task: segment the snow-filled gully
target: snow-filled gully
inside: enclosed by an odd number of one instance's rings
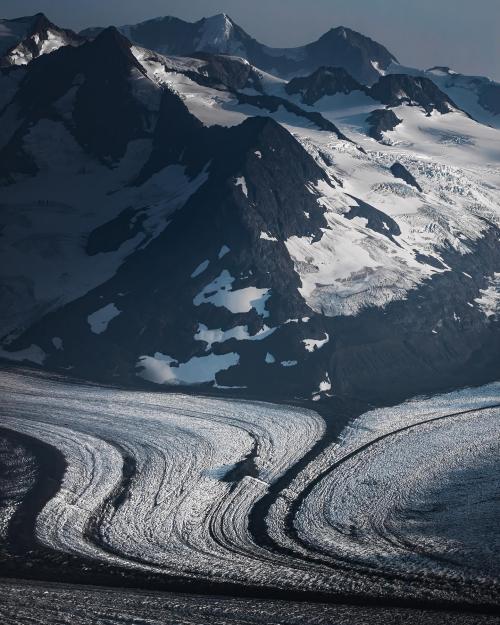
[[[498,539],[494,533],[495,491],[498,486],[498,450],[499,384],[414,401],[362,414],[331,443],[325,435],[325,421],[314,411],[265,403],[204,398],[191,395],[123,391],[4,371],[0,377],[3,427],[56,448],[64,456],[66,468],[58,490],[38,512],[33,533],[43,547],[57,553],[70,554],[111,566],[151,574],[215,583],[329,595],[384,597],[391,600],[452,601],[461,604],[494,605],[498,596]],[[252,514],[264,515],[256,533]]]

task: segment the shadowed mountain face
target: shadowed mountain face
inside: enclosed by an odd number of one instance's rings
[[[395,58],[385,47],[354,31],[343,27],[333,28],[316,41],[301,47],[284,49],[265,46],[249,35],[224,13],[192,23],[171,17],[161,18],[119,28],[123,33],[137,44],[164,54],[188,55],[199,51],[240,56],[259,68],[284,77],[308,73],[323,65],[343,67],[357,80],[364,83],[373,83],[391,63],[397,62]],[[100,29],[92,28],[82,31],[82,36],[94,37]]]
[[[42,12],[35,15],[9,20],[0,20],[0,67],[8,67],[12,65],[23,65],[39,56],[53,51],[62,46],[77,46],[82,44],[85,38],[68,29],[60,28],[48,20]]]
[[[436,110],[441,113],[446,113],[458,108],[456,104],[428,78],[422,77],[414,77],[403,74],[392,74],[381,78],[374,84],[370,91],[370,95],[384,104],[393,107],[405,103],[420,106],[430,113],[431,111]]]
[[[343,68],[329,67],[322,67],[308,76],[294,78],[286,84],[285,91],[290,95],[298,95],[303,103],[313,107],[324,96],[347,95],[357,92],[375,100],[389,108],[393,108],[403,105],[420,107],[428,114],[435,110],[443,115],[459,108],[430,78],[399,74],[392,74],[380,77],[371,87],[367,87],[357,82]],[[375,138],[379,127],[381,131],[394,129],[397,124],[394,113],[383,109],[372,113],[370,124],[374,127]]]
[[[118,28],[105,28],[79,46],[68,45],[1,72],[0,167],[2,190],[2,357],[106,382],[200,385],[213,392],[241,392],[249,396],[331,400],[332,394],[368,400],[395,399],[453,384],[487,380],[498,374],[498,318],[496,294],[500,259],[498,240],[496,145],[488,129],[463,114],[448,95],[425,76],[381,75],[370,88],[342,67],[316,66],[309,75],[285,81],[232,54],[259,46],[224,16],[187,26],[199,50],[188,57],[168,56],[134,45]],[[365,39],[335,29],[307,52],[308,63],[343,45],[359,48]],[[150,28],[177,28],[178,20],[157,20]],[[180,52],[187,41],[171,36],[171,51]],[[288,52],[277,58],[298,64]]]
[[[344,68],[349,73],[357,80],[363,83],[371,84],[393,63],[397,63],[396,59],[385,47],[353,30],[341,27],[331,29],[318,40],[305,46],[309,66],[332,65]]]
[[[393,111],[389,109],[379,109],[372,112],[367,118],[367,122],[370,136],[379,141],[382,141],[385,132],[394,130],[401,122],[401,121]]]
[[[349,94],[356,90],[364,93],[368,93],[368,89],[352,78],[350,74],[341,67],[321,67],[308,77],[298,77],[291,80],[286,86],[286,92],[291,95],[300,94],[303,102],[309,105],[314,105],[321,97],[339,94]]]
[[[132,96],[129,77],[142,75],[144,71],[130,51],[130,44],[115,28],[104,30],[93,42],[76,47],[68,46],[49,55],[45,55],[31,64],[10,105],[18,112],[19,125],[17,131],[0,150],[0,172],[15,171],[15,163],[10,156],[16,154],[25,171],[34,166],[22,143],[22,138],[27,133],[30,126],[50,116],[56,116],[68,128],[83,149],[99,158],[118,158],[123,156],[127,145],[131,140],[146,136],[148,112],[144,106]],[[59,101],[70,93],[74,106],[71,120],[65,120],[57,110]]]
[[[329,178],[291,134],[269,117],[252,117],[232,128],[205,127],[187,108],[178,94],[167,88],[162,89],[150,81],[145,70],[131,53],[128,41],[112,27],[77,49],[65,48],[30,65],[12,104],[24,121],[3,151],[2,164],[9,168],[9,153],[25,152],[24,144],[32,126],[41,123],[49,110],[53,121],[78,141],[78,152],[112,165],[124,157],[128,144],[146,140],[148,147],[127,184],[143,188],[162,172],[175,170],[178,182],[193,188],[184,206],[172,215],[167,229],[162,223],[155,239],[142,244],[106,284],[45,318],[23,337],[20,346],[32,335],[45,336],[51,346],[55,327],[65,349],[53,351],[58,367],[75,357],[86,376],[107,376],[107,369],[133,380],[142,356],[159,352],[174,356],[178,363],[200,358],[234,361],[231,341],[211,350],[212,342],[200,328],[239,328],[235,334],[249,337],[243,349],[239,348],[237,361],[252,385],[269,382],[267,374],[256,366],[256,359],[264,362],[267,348],[259,340],[275,333],[274,344],[286,346],[292,334],[305,331],[297,326],[276,329],[288,319],[305,316],[307,309],[297,290],[300,283],[284,243],[276,245],[260,237],[263,232],[269,239],[302,236],[318,239],[325,225],[324,212],[311,188],[320,181],[330,185]],[[91,258],[118,250],[136,237],[145,237],[147,217],[141,204],[129,207],[124,203],[122,212],[89,232],[85,251]],[[87,320],[113,292],[122,313],[118,322],[84,347],[89,327]],[[57,102],[72,97],[71,113],[57,115]],[[213,293],[228,297],[225,307],[210,304]],[[323,372],[318,369],[308,385],[318,386]],[[301,388],[298,369],[287,383]],[[42,91],[39,85],[50,75],[51,79]],[[95,356],[96,347],[101,355],[97,366]],[[44,175],[34,167],[31,176]],[[10,182],[18,175],[11,167]],[[266,303],[271,291],[274,301]],[[214,287],[203,288],[211,280]]]
[[[469,76],[458,73],[447,67],[438,66],[425,70],[400,66],[393,64],[390,69],[390,73],[403,74],[409,76],[424,78],[430,80],[458,106],[476,120],[495,128],[500,128],[500,84],[483,76]]]

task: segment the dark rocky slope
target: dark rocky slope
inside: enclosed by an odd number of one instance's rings
[[[445,93],[441,91],[433,81],[428,78],[422,77],[416,77],[405,74],[391,74],[380,78],[370,89],[370,96],[388,106],[393,107],[403,104],[407,104],[421,107],[428,113],[436,110],[444,114],[454,110],[458,110],[457,106]]]
[[[368,92],[367,88],[362,85],[351,76],[347,71],[340,67],[321,67],[308,77],[297,77],[288,82],[285,88],[287,93],[291,95],[300,94],[303,102],[311,106],[315,104],[321,97],[335,95],[339,93],[348,94],[354,91]]]
[[[161,351],[183,362],[206,355],[206,342],[194,339],[199,324],[228,331],[237,325],[246,326],[251,336],[267,327],[277,328],[267,341],[228,341],[212,346],[213,354],[237,351],[240,357],[237,376],[250,388],[307,388],[308,394],[317,387],[324,373],[314,365],[315,355],[311,354],[307,381],[302,376],[303,367],[283,368],[277,363],[273,382],[263,364],[268,350],[274,349],[281,360],[305,359],[301,335],[322,337],[321,324],[313,321],[307,328],[284,321],[305,316],[309,309],[298,293],[300,283],[283,240],[293,235],[319,237],[324,224],[323,209],[310,189],[319,179],[331,184],[325,173],[286,130],[268,117],[251,118],[235,128],[205,127],[188,111],[178,94],[164,88],[157,118],[145,120],[146,113],[131,91],[128,78],[140,70],[124,38],[111,28],[80,48],[62,50],[31,65],[18,95],[28,124],[52,112],[51,104],[73,85],[74,75],[83,72],[92,89],[81,94],[78,88],[73,119],[64,121],[85,150],[101,159],[119,159],[130,140],[146,136],[146,126],[151,126],[152,149],[133,185],[139,185],[169,165],[181,165],[191,180],[205,172],[208,179],[176,214],[160,236],[128,259],[110,281],[46,317],[7,348],[12,351],[34,341],[48,354],[46,365],[60,370],[71,366],[74,373],[103,380],[136,381],[138,358]],[[216,280],[224,270],[234,279],[231,289],[270,289],[265,313],[252,309],[242,314],[209,304],[194,305],[193,301],[207,283]],[[119,217],[91,232],[86,243],[87,254],[94,255],[115,249],[141,229],[141,206],[126,208]],[[92,333],[86,317],[112,300],[122,312],[101,335]],[[123,114],[97,120],[90,113],[100,108],[105,112],[119,105],[99,82],[108,73],[113,73],[112,93],[120,99]],[[33,97],[45,72],[55,76],[39,100]],[[191,277],[197,266],[207,259],[211,264],[201,276]],[[219,374],[221,384],[235,385],[230,371]],[[96,54],[107,57],[106,69],[92,64]],[[65,349],[54,348],[53,336],[60,337]],[[224,246],[229,250],[223,258],[218,258]],[[85,106],[80,108],[77,102],[85,96]],[[107,132],[99,132],[103,123],[108,125]],[[272,240],[261,238],[261,232]]]
[[[115,28],[109,28],[101,33],[92,43],[86,43],[78,47],[65,47],[49,55],[43,56],[31,62],[10,105],[19,111],[18,115],[23,121],[18,130],[0,152],[0,171],[23,171],[34,174],[33,169],[23,166],[29,159],[24,150],[22,138],[32,125],[42,118],[55,119],[66,126],[85,150],[101,159],[116,159],[122,156],[130,140],[146,136],[150,121],[148,111],[132,94],[129,79],[131,72],[146,73],[130,51],[130,44]],[[56,107],[56,102],[72,88],[76,89],[73,115],[70,119],[63,117]],[[16,169],[11,154],[25,155],[19,158],[20,167]]]
[[[397,162],[392,165],[390,169],[392,174],[397,178],[404,180],[408,184],[414,187],[419,191],[422,192],[422,189],[415,178],[408,169],[398,162]]]
[[[378,109],[369,114],[366,121],[368,125],[368,135],[379,141],[383,141],[383,132],[394,130],[402,122],[391,109]]]

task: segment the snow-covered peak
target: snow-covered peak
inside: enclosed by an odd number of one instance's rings
[[[237,52],[241,49],[241,45],[235,36],[235,24],[226,13],[221,13],[202,20],[199,32],[199,38],[196,44],[196,50],[208,50],[223,53],[233,53]]]
[[[14,45],[26,36],[31,27],[34,17],[33,16],[32,16],[9,20],[5,19],[0,20],[0,54],[3,55]]]
[[[85,40],[72,31],[60,28],[48,20],[42,12],[35,15],[8,20],[0,20],[0,66],[19,65],[25,65],[38,56],[52,52],[66,45],[80,45]]]
[[[225,13],[218,13],[220,14],[209,17],[203,20],[200,30],[200,38],[198,44],[198,48],[204,50],[211,47],[218,49],[224,48],[228,43],[231,38],[233,31],[233,24]]]

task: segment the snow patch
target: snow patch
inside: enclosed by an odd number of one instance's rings
[[[256,334],[252,335],[249,333],[248,326],[236,326],[228,330],[224,331],[220,329],[208,329],[208,327],[200,323],[198,326],[198,330],[194,337],[195,340],[207,342],[206,351],[209,351],[214,343],[222,343],[233,338],[239,341],[259,341],[264,339],[271,335],[275,332],[276,328],[269,328],[268,326],[264,325]]]
[[[98,334],[105,332],[111,320],[118,316],[122,312],[116,308],[115,304],[111,303],[96,311],[88,316],[87,320],[93,333]]]
[[[500,313],[500,273],[494,273],[490,280],[490,284],[486,289],[480,290],[481,297],[474,300],[479,306],[479,307],[486,317],[497,317]]]
[[[53,337],[52,339],[52,343],[57,350],[62,351],[63,349],[63,340],[59,337]]]
[[[143,368],[137,375],[146,380],[157,384],[176,385],[188,385],[215,382],[217,373],[228,369],[239,364],[240,356],[236,353],[230,353],[221,355],[211,354],[200,357],[194,357],[185,363],[180,363],[169,356],[156,351],[155,356],[140,356],[137,366]]]
[[[319,349],[323,346],[329,342],[329,337],[328,333],[325,333],[325,339],[303,339],[303,341],[305,348],[308,352],[313,352],[318,349]]]
[[[41,365],[43,364],[46,358],[46,353],[38,346],[33,344],[29,347],[18,351],[10,352],[0,348],[0,358],[4,358],[8,360],[20,362],[25,361],[29,361]]]
[[[326,374],[326,377],[324,381],[320,382],[319,389],[320,392],[325,392],[330,391],[332,387],[328,374]]]
[[[279,240],[275,237],[270,235],[266,232],[262,231],[260,234],[260,239],[266,240],[269,241],[273,241],[275,242]]]
[[[201,274],[208,268],[209,264],[209,260],[205,260],[195,269],[191,275],[191,278],[195,278]]]
[[[226,254],[230,252],[230,248],[226,245],[223,245],[220,250],[218,256],[219,259],[222,259]]]
[[[270,289],[260,289],[256,287],[248,287],[233,291],[232,284],[235,280],[227,270],[223,270],[219,276],[214,281],[209,284],[194,298],[193,303],[196,307],[206,302],[218,307],[224,307],[233,313],[246,313],[255,308],[257,313],[263,317],[268,317],[269,313],[265,307],[266,303],[270,296]]]
[[[246,179],[243,177],[238,177],[235,182],[235,186],[240,187],[245,196],[248,198],[248,190],[246,182]]]

